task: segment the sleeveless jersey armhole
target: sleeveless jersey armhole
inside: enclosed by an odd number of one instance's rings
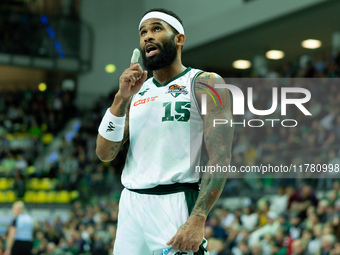
[[[191,82],[191,89],[193,97],[193,100],[195,103],[200,116],[202,119],[203,121],[203,116],[201,115],[200,106],[199,106],[196,94],[195,85],[196,78],[201,74],[204,72],[202,71],[201,71],[197,73],[196,74],[193,78]]]

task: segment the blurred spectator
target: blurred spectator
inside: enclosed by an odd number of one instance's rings
[[[23,199],[26,191],[24,178],[20,171],[16,171],[15,176],[15,181],[13,186],[13,190],[14,190],[16,194],[16,198],[19,199]]]
[[[278,229],[278,230],[275,234],[273,241],[273,245],[270,252],[276,255],[282,255],[287,254],[289,242],[287,235],[284,232],[282,228],[280,229]]]
[[[330,255],[331,250],[334,248],[334,245],[336,241],[336,238],[332,235],[327,234],[329,235],[324,235],[322,238],[321,251],[320,255]]]
[[[222,228],[220,224],[220,220],[217,215],[213,215],[208,219],[208,223],[207,224],[211,227],[213,232],[212,237],[216,238],[217,239],[225,239],[227,236],[223,227]]]
[[[289,224],[289,233],[290,237],[294,240],[296,240],[300,238],[302,233],[302,229],[301,220],[300,216],[296,213],[292,213]]]
[[[285,194],[285,190],[283,187],[279,187],[278,190],[278,196],[275,197],[272,201],[270,207],[270,211],[277,212],[275,213],[279,214],[283,212],[286,211],[288,204],[288,196],[289,195]]]
[[[313,226],[313,233],[314,239],[309,242],[308,245],[308,252],[311,254],[317,254],[318,250],[319,252],[321,248],[322,238],[321,240],[322,234],[322,224],[318,224],[318,225]]]
[[[258,205],[259,213],[259,226],[263,226],[267,224],[268,215],[269,211],[269,205],[268,201],[264,199],[260,199],[257,204]]]
[[[231,211],[226,208],[223,208],[220,210],[221,214],[221,223],[223,227],[227,228],[231,227],[232,223],[233,224],[235,216]]]
[[[279,221],[275,220],[277,219],[277,214],[273,212],[268,212],[267,217],[267,224],[251,233],[249,238],[249,242],[248,243],[250,247],[253,247],[255,243],[259,242],[261,237],[263,237],[268,234],[273,236],[280,227],[280,225]]]
[[[337,243],[335,243],[334,247],[335,248],[330,251],[330,255],[340,255],[340,244],[338,241]]]
[[[246,242],[242,241],[238,243],[237,247],[234,247],[231,252],[232,255],[249,255],[251,254],[248,246]]]
[[[259,243],[257,243],[253,245],[252,248],[251,253],[249,254],[254,255],[263,255],[263,252],[261,247]]]
[[[292,251],[293,251],[292,255],[307,255],[306,251],[305,253],[305,248],[302,241],[299,239],[296,240],[295,239],[292,245]]]
[[[318,202],[318,201],[310,185],[304,184],[301,189],[298,197],[296,201],[292,203],[291,208],[291,210],[298,213],[301,220],[302,219],[306,218],[306,213],[307,207],[311,205],[316,206]]]
[[[250,207],[245,207],[243,211],[244,213],[241,217],[242,224],[244,228],[245,228],[249,231],[255,230],[254,229],[258,224],[259,219],[258,218],[258,214],[254,212],[254,210]]]
[[[52,255],[64,255],[63,251],[59,248],[57,247],[55,243],[51,242],[50,241],[47,245],[47,254]]]

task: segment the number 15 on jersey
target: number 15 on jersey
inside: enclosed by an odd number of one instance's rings
[[[164,102],[163,105],[164,109],[165,107],[165,113],[163,118],[162,116],[162,122],[169,121],[173,121],[186,122],[189,120],[190,116],[190,102],[180,101],[176,101],[178,102]],[[172,106],[174,105],[174,109],[171,108],[173,108]]]

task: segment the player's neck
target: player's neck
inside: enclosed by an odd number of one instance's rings
[[[186,69],[186,67],[182,65],[180,59],[176,58],[174,62],[168,66],[164,68],[157,70],[153,71],[153,75],[154,79],[158,81],[160,84],[164,84],[181,73]]]

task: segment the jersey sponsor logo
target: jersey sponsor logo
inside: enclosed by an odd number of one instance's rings
[[[110,132],[114,131],[115,127],[113,126],[113,122],[109,122],[108,128],[107,128],[106,132]]]
[[[143,99],[137,100],[133,105],[133,106],[137,106],[143,104],[153,101],[155,101],[158,96],[153,96],[155,97],[150,97]]]
[[[138,93],[140,96],[144,96],[144,95],[149,89],[148,87],[147,89],[143,91]]]
[[[166,93],[166,94],[170,93],[174,98],[175,96],[175,98],[181,94],[186,95],[188,94],[188,92],[185,86],[181,86],[176,84],[172,85],[171,85]]]
[[[179,251],[174,254],[175,255],[180,255],[189,254],[186,252],[181,252]]]

